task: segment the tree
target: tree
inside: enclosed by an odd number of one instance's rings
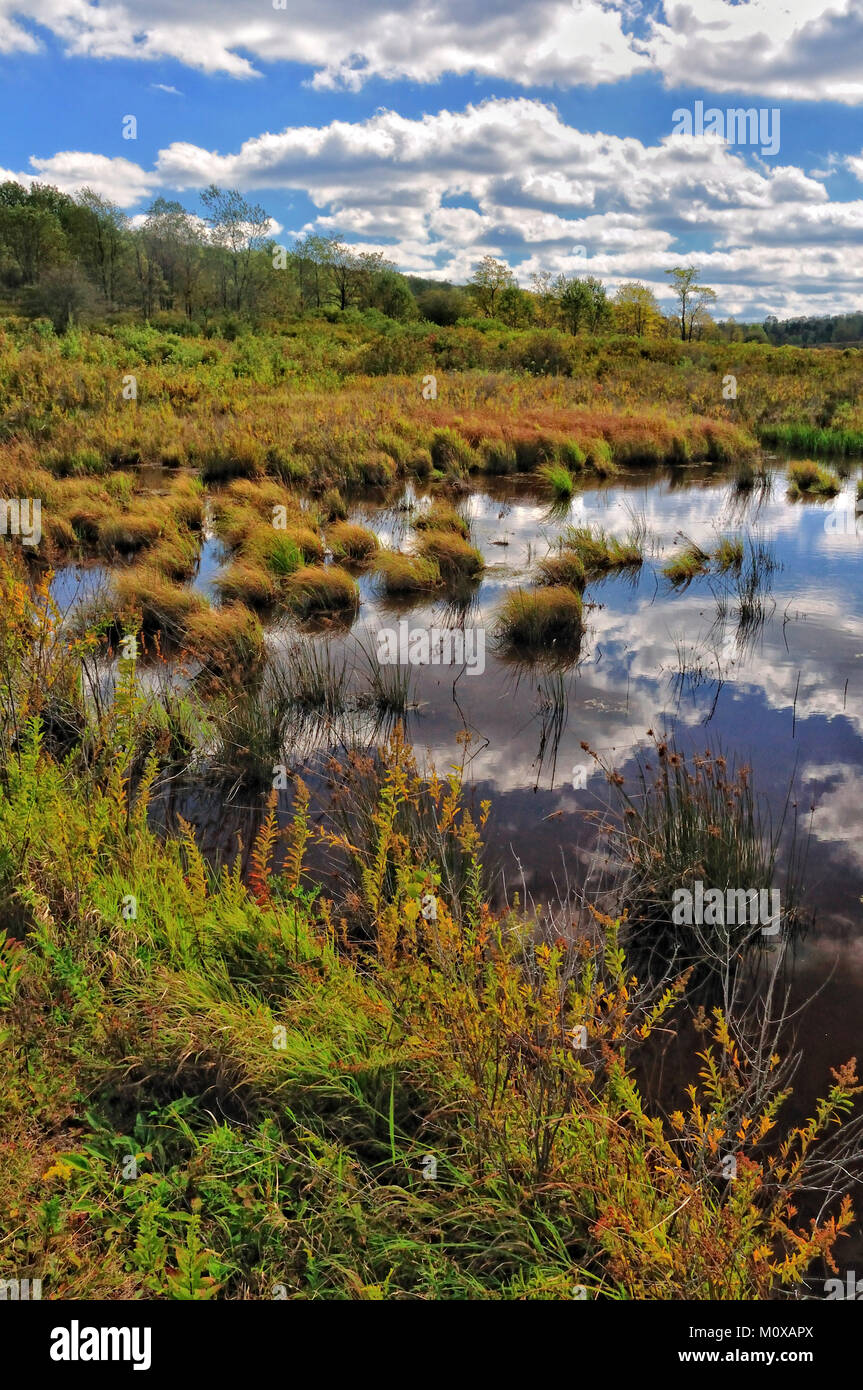
[[[0,205],[0,240],[8,249],[19,269],[24,285],[31,285],[39,279],[42,270],[63,259],[65,252],[65,238],[57,217],[45,207],[34,206],[28,201]]]
[[[377,273],[372,286],[370,304],[392,319],[400,321],[408,321],[417,317],[417,304],[405,278],[393,269],[387,267]]]
[[[605,288],[599,279],[591,276],[586,278],[584,282],[587,288],[589,297],[588,304],[588,325],[591,332],[596,334],[608,328],[612,320],[612,311]]]
[[[639,282],[626,282],[619,287],[614,298],[614,315],[617,327],[620,332],[637,337],[654,336],[658,334],[661,321],[661,314],[654,294],[645,286]]]
[[[533,272],[530,278],[534,302],[536,319],[542,327],[552,327],[557,323],[560,312],[560,298],[562,287],[559,280],[554,282],[550,271]]]
[[[681,339],[685,341],[692,339],[694,325],[701,311],[706,311],[707,304],[716,300],[715,290],[697,283],[699,272],[695,266],[674,268],[664,272],[672,277],[672,287],[680,305],[679,320]]]
[[[327,290],[326,282],[332,242],[321,235],[310,234],[296,240],[290,254],[290,261],[297,279],[301,313],[307,308],[319,308],[323,306]]]
[[[77,195],[69,232],[70,250],[79,257],[86,271],[95,282],[107,304],[112,307],[116,302],[126,255],[129,247],[128,219],[119,207],[86,186]]]
[[[460,317],[466,316],[469,311],[469,304],[463,291],[456,288],[439,287],[425,289],[419,294],[417,302],[421,315],[426,319],[440,326],[454,325]]]
[[[508,265],[488,255],[483,257],[475,269],[469,283],[469,289],[481,313],[486,317],[495,317],[498,298],[502,290],[508,286],[515,284],[515,277]]]
[[[515,284],[508,284],[501,290],[498,298],[497,315],[507,326],[514,328],[523,328],[529,326],[534,320],[535,314],[533,297],[527,292]]]
[[[204,238],[200,220],[192,216],[179,202],[158,197],[151,206],[140,235],[148,257],[148,284],[154,287],[160,282],[161,307],[173,308],[177,299],[181,301],[186,316],[191,319],[198,285],[202,269]],[[156,269],[159,273],[159,282],[154,273]]]
[[[93,313],[98,307],[98,297],[89,281],[77,265],[70,263],[48,268],[41,276],[38,284],[30,289],[25,300],[26,312],[32,317],[49,317],[57,333],[63,333],[77,322]]]
[[[342,311],[347,308],[351,297],[351,291],[359,272],[359,260],[352,247],[334,240],[330,242],[328,262],[330,273],[335,289],[339,307]]]
[[[253,253],[264,245],[270,222],[269,216],[260,204],[250,204],[238,190],[222,190],[214,183],[200,195],[206,212],[205,220],[210,229],[211,242],[224,252],[226,273],[223,279],[223,297],[226,308],[230,290],[231,307],[239,311],[248,305],[251,296]]]

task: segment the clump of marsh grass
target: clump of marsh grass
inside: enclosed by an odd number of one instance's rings
[[[385,593],[392,596],[406,595],[430,592],[441,585],[441,574],[439,564],[432,559],[390,550],[380,550],[375,559],[375,572]]]
[[[561,550],[539,561],[536,571],[536,583],[542,586],[555,586],[562,585],[582,592],[585,586],[586,579],[584,566],[580,557],[575,551]]]
[[[178,637],[192,616],[205,610],[208,606],[202,596],[191,589],[173,584],[152,566],[141,564],[124,571],[116,576],[115,589],[120,614],[139,615],[145,632],[162,632],[171,637]]]
[[[537,471],[537,476],[544,485],[550,489],[556,499],[561,500],[567,500],[572,497],[575,489],[575,479],[567,467],[560,462],[542,464]]]
[[[260,623],[253,613],[241,603],[230,603],[216,609],[206,608],[190,615],[185,628],[185,645],[209,673],[223,679],[241,680],[262,662],[265,650],[263,632]]]
[[[416,704],[413,694],[414,667],[397,662],[383,663],[371,643],[360,643],[359,647],[365,661],[365,674],[367,686],[361,697],[361,706],[372,710],[381,720],[405,719]]]
[[[242,602],[256,608],[266,608],[272,604],[276,595],[276,586],[273,574],[264,564],[247,557],[241,556],[215,577],[214,583],[221,597],[226,600]]]
[[[461,536],[451,531],[430,530],[422,535],[418,548],[418,553],[421,558],[433,561],[438,567],[443,578],[448,581],[475,577],[484,567],[484,561],[480,552]]]
[[[721,574],[730,571],[739,572],[742,566],[744,558],[744,543],[741,537],[722,537],[713,554],[713,559]]]
[[[343,713],[347,705],[348,668],[346,655],[343,651],[336,653],[329,642],[309,639],[298,642],[290,650],[285,670],[286,687],[291,704],[303,712],[317,712],[332,719]]]
[[[788,495],[793,498],[805,496],[834,497],[841,491],[841,483],[836,474],[810,459],[790,464],[788,471],[789,482]]]
[[[564,533],[561,543],[564,549],[577,555],[587,573],[599,573],[616,569],[633,568],[642,565],[644,556],[643,543],[634,530],[623,542],[606,534],[603,528],[584,525],[576,527],[569,526]]]
[[[359,605],[359,594],[353,577],[346,571],[335,565],[305,566],[295,572],[287,582],[286,596],[288,605],[298,617],[354,612]]]
[[[529,590],[520,588],[507,595],[498,613],[495,630],[497,639],[502,647],[516,649],[521,648],[533,652],[547,651],[550,655],[555,648],[573,648],[580,644],[584,630],[582,602],[580,594],[573,588],[561,585]]]
[[[759,928],[746,923],[674,924],[675,893],[701,883],[704,889],[760,891],[778,888],[779,850],[790,805],[790,790],[778,825],[773,827],[754,792],[749,768],[728,760],[720,751],[712,750],[686,758],[665,740],[653,735],[654,755],[639,761],[635,788],[628,792],[624,779],[594,754],[619,799],[611,836],[624,868],[619,897],[627,912],[635,954],[641,963],[665,972],[670,962],[695,962],[713,968],[727,962],[728,951],[745,938],[760,939]],[[802,860],[794,839],[781,893],[782,932],[798,923]]]
[[[681,551],[663,566],[663,573],[674,586],[681,586],[689,583],[696,577],[709,571],[710,555],[695,542],[690,540]]]
[[[376,534],[362,525],[341,521],[329,528],[327,539],[333,554],[337,559],[357,564],[365,563],[372,559],[379,549],[379,542]]]
[[[465,540],[469,540],[470,530],[468,521],[450,504],[436,499],[427,511],[423,511],[418,514],[414,522],[415,529],[422,531],[451,532]]]

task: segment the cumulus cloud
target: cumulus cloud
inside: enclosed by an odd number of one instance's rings
[[[316,213],[292,232],[315,230],[347,238],[371,249],[382,249],[406,271],[464,280],[482,254],[509,259],[523,284],[536,269],[598,274],[611,286],[637,277],[667,298],[666,267],[682,260],[696,259],[706,279],[718,289],[720,313],[749,314],[839,311],[863,293],[863,200],[832,200],[824,183],[798,167],[750,161],[738,148],[708,137],[668,135],[656,143],[576,129],[548,102],[526,97],[493,100],[412,118],[384,109],[365,120],[292,127],[251,137],[233,153],[176,141],[160,151],[150,171],[128,160],[69,151],[31,161],[32,173],[67,190],[87,183],[128,209],[159,190],[193,194],[213,182],[265,198],[274,190],[306,194]]]
[[[73,0],[0,0],[0,51],[34,51],[40,27],[53,33],[72,55],[157,61],[171,58],[191,67],[245,79],[260,74],[269,63],[288,60],[311,68],[313,87],[358,89],[371,79],[434,82],[445,74],[473,74],[526,86],[589,86],[623,80],[641,72],[659,72],[668,86],[702,86],[715,91],[745,91],[786,99],[832,99],[854,104],[863,100],[863,15],[856,0],[711,0],[668,0],[659,8],[650,0],[495,0],[409,0],[394,6],[390,0],[319,0],[313,7],[299,0],[241,6],[234,0],[212,0],[196,9],[181,0],[120,0],[107,5]]]
[[[64,151],[47,158],[31,157],[32,173],[11,176],[21,182],[30,182],[34,172],[38,180],[55,186],[64,192],[73,193],[86,186],[123,207],[131,206],[150,194],[159,184],[158,174],[144,170],[136,163],[121,157],[110,157],[99,154],[74,151]]]
[[[863,16],[857,0],[794,0],[780,5],[772,0],[698,0],[697,7],[688,0],[665,0],[661,13],[650,17],[646,51],[669,87],[705,88],[710,91],[755,92],[767,98],[794,100],[833,100],[855,105],[863,100]]]

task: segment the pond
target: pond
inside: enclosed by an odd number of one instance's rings
[[[601,894],[607,867],[597,821],[609,806],[609,782],[582,745],[596,752],[634,787],[639,764],[655,747],[650,732],[670,739],[685,755],[710,748],[751,767],[753,786],[776,827],[784,820],[783,852],[787,855],[794,826],[798,845],[806,846],[805,901],[815,920],[794,947],[791,980],[795,1002],[820,992],[798,1023],[805,1061],[800,1104],[829,1084],[829,1068],[861,1052],[858,1020],[863,1012],[863,845],[860,834],[863,797],[863,524],[855,512],[855,478],[845,477],[842,494],[831,503],[789,500],[782,460],[767,458],[753,487],[740,490],[735,471],[714,465],[624,473],[582,487],[568,502],[551,503],[525,478],[481,479],[451,500],[470,523],[471,539],[486,560],[481,578],[460,592],[397,603],[382,596],[372,575],[359,572],[361,605],[349,630],[310,631],[276,620],[268,628],[270,655],[276,663],[299,642],[329,649],[329,660],[360,669],[367,651],[382,651],[382,629],[404,642],[419,630],[471,633],[470,662],[411,666],[406,732],[422,764],[463,767],[469,797],[493,802],[485,833],[494,899],[565,903]],[[576,659],[558,663],[518,661],[496,649],[496,613],[507,592],[525,583],[568,526],[596,525],[620,538],[635,528],[646,552],[642,566],[588,582],[584,595],[586,630]],[[181,813],[197,826],[204,846],[215,859],[234,855],[239,830],[247,853],[264,797],[203,782],[173,787],[159,814]],[[428,489],[412,485],[353,503],[349,519],[374,530],[382,544],[410,548],[416,519],[431,502]],[[375,742],[374,721],[366,717],[345,729],[337,719],[318,721],[306,742],[284,750],[285,761],[323,797],[322,760],[346,742]],[[663,564],[687,541],[713,552],[721,536],[741,538],[747,558],[740,573],[711,571],[677,587],[663,574]],[[225,554],[207,528],[196,583],[210,598]],[[74,600],[74,573],[64,570],[55,583],[65,601]],[[104,575],[83,567],[77,581],[85,596]],[[290,814],[290,792],[283,792],[279,811]]]

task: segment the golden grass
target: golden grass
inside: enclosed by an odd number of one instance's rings
[[[563,585],[580,591],[584,589],[586,580],[584,566],[578,554],[573,551],[562,550],[558,553],[550,555],[538,563],[536,574],[536,582],[543,586]]]
[[[530,590],[519,588],[506,596],[497,616],[496,630],[499,641],[505,646],[529,649],[533,651],[547,650],[557,646],[574,646],[580,642],[584,628],[581,595],[569,586],[558,585]]]
[[[346,570],[334,565],[304,566],[289,577],[286,589],[288,606],[299,616],[306,617],[318,614],[343,613],[357,608],[359,601],[357,586],[352,576]]]
[[[121,621],[139,616],[146,632],[163,632],[175,638],[185,627],[191,616],[208,607],[203,597],[191,589],[173,584],[151,565],[141,563],[120,572],[115,578],[114,584]]]
[[[327,534],[327,541],[335,557],[357,564],[366,562],[374,556],[379,548],[379,541],[374,532],[358,524],[341,521],[331,526]]]
[[[240,678],[261,664],[265,652],[264,636],[260,623],[253,613],[241,603],[233,602],[218,608],[203,608],[189,615],[185,631],[185,645],[207,671],[220,677]]]
[[[265,564],[242,555],[233,561],[228,567],[216,576],[215,585],[221,597],[227,600],[237,600],[257,608],[265,608],[274,602],[277,592],[277,585],[275,577]]]
[[[380,578],[384,592],[393,596],[427,592],[439,587],[441,580],[440,568],[434,560],[389,550],[379,550],[375,560],[375,572]]]
[[[422,531],[452,532],[467,540],[470,533],[469,524],[463,516],[451,505],[437,499],[431,506],[427,512],[420,513],[414,523],[416,529]]]
[[[480,573],[484,566],[484,561],[480,552],[461,536],[451,531],[431,530],[423,533],[418,545],[418,553],[421,558],[434,561],[444,578],[448,580],[464,577],[472,577]]]

